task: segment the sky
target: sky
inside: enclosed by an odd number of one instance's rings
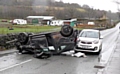
[[[109,11],[109,10],[113,12],[117,12],[118,10],[117,11],[118,7],[118,5],[113,1],[119,1],[120,3],[120,0],[62,0],[63,2],[68,3],[79,3],[77,4],[82,5],[86,4],[90,6],[91,8],[96,9],[104,10]],[[61,0],[57,0],[55,1],[59,1]],[[120,4],[119,7],[120,9]]]

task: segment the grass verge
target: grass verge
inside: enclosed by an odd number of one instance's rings
[[[0,34],[14,33],[27,32],[34,32],[35,33],[49,31],[59,31],[61,27],[57,26],[44,26],[30,25],[23,25],[25,26],[21,25],[14,25],[16,26],[12,26],[13,30],[9,30],[8,27],[1,27],[0,30]]]

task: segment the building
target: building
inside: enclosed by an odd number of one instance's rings
[[[69,25],[73,27],[76,23],[77,19],[70,19],[66,20],[52,20],[50,23],[51,26],[60,26],[65,25]]]
[[[54,18],[54,16],[28,16],[27,18],[27,22],[30,24],[34,24],[47,25],[47,24],[48,21],[52,21]]]
[[[72,26],[72,27],[76,25],[77,19],[75,17],[75,19],[63,20],[64,21],[64,25],[68,25]]]

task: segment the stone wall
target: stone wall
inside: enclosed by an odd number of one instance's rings
[[[12,48],[16,47],[15,46],[13,41],[13,43],[7,43],[5,42],[10,41],[16,39],[18,36],[18,34],[8,34],[6,35],[0,35],[0,50],[6,50]]]

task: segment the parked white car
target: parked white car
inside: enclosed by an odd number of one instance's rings
[[[23,19],[15,19],[12,21],[13,24],[17,24],[22,25],[27,24],[27,21]]]
[[[77,38],[77,43],[75,48],[75,52],[81,51],[90,52],[94,52],[98,54],[101,52],[102,48],[102,41],[103,37],[101,35],[99,30],[89,29],[83,29],[80,33]]]
[[[64,25],[63,21],[61,20],[55,20],[51,21],[50,25],[53,26],[60,26]]]

